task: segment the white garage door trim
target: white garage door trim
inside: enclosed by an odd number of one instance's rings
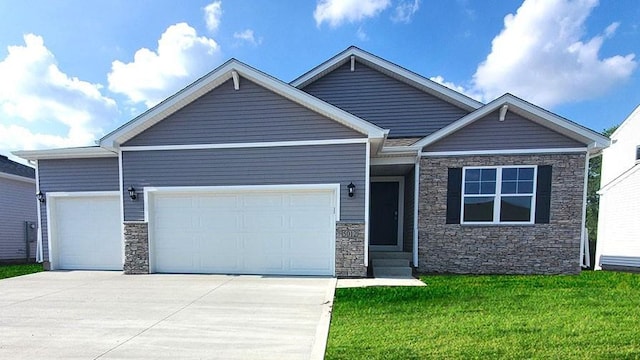
[[[258,185],[236,186],[205,186],[183,187],[146,187],[143,189],[144,195],[144,213],[145,221],[148,225],[149,251],[149,262],[150,272],[156,272],[154,248],[154,226],[150,222],[151,217],[150,212],[151,201],[154,194],[174,194],[197,193],[214,194],[235,193],[258,192],[279,192],[288,191],[292,192],[315,191],[323,191],[330,192],[332,198],[334,210],[334,216],[333,229],[331,237],[331,275],[335,277],[335,223],[340,220],[340,184],[293,184],[291,185]]]
[[[58,269],[60,268],[59,259],[57,248],[57,229],[55,224],[56,216],[55,212],[53,210],[58,199],[67,198],[79,198],[112,197],[118,200],[118,204],[121,204],[119,191],[90,191],[88,192],[47,192],[46,195],[47,234],[48,259],[52,270]],[[122,264],[124,257],[124,245],[122,242],[122,236],[119,236],[121,250],[120,255]],[[122,226],[120,226],[120,232],[122,232]],[[120,214],[120,209],[117,213]]]

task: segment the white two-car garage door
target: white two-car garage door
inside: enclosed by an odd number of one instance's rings
[[[122,225],[119,207],[120,201],[117,193],[80,195],[66,194],[58,196],[49,193],[48,203],[49,209],[49,222],[51,239],[52,265],[54,269],[122,270],[123,266],[122,255]]]
[[[261,274],[312,275],[334,275],[336,190],[282,189],[233,190],[165,191],[149,192],[149,223],[152,271],[161,272],[201,273]]]

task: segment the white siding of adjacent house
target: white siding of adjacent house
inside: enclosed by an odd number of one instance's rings
[[[636,149],[640,144],[640,107],[638,107],[611,137],[612,141],[611,146],[603,151],[603,162],[601,182],[599,217],[598,226],[598,238],[596,256],[596,270],[608,265],[630,267],[628,266],[640,267],[640,165],[636,160]]]

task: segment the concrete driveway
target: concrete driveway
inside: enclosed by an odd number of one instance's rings
[[[0,281],[0,359],[38,359],[42,358],[87,359],[195,359],[304,359],[323,358],[336,279],[312,277],[274,277],[207,275],[123,275],[119,272],[72,271],[68,272],[44,272]]]

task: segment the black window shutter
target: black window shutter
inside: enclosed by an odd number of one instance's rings
[[[538,166],[537,173],[536,209],[535,216],[535,223],[540,224],[545,223],[549,223],[550,217],[551,190],[552,174],[552,165],[544,165]]]
[[[449,168],[448,171],[447,200],[447,207],[446,224],[460,224],[461,203],[462,181],[462,168]]]

